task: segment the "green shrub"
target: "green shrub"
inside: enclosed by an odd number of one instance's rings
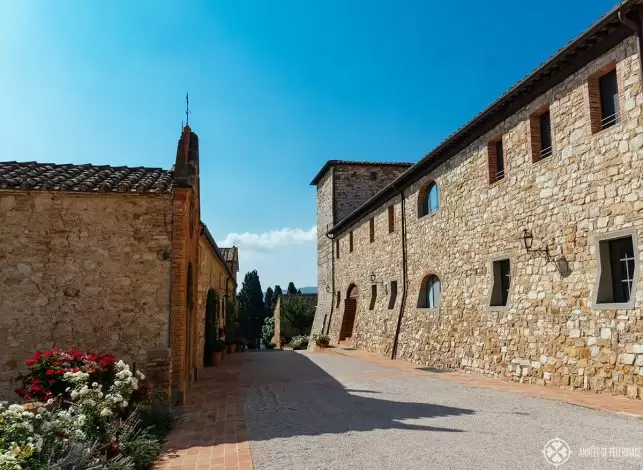
[[[213,345],[213,352],[222,352],[225,350],[226,346],[224,342],[220,340],[216,340]]]
[[[140,420],[143,428],[148,430],[159,440],[163,439],[169,432],[173,426],[175,421],[175,416],[170,407],[158,403],[139,407],[138,414]]]
[[[322,334],[316,334],[314,335],[313,336],[313,340],[318,347],[328,347],[330,343],[330,338],[328,335]]]

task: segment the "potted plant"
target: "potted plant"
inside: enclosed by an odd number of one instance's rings
[[[223,356],[225,349],[225,344],[221,340],[217,340],[213,343],[212,348],[213,352],[212,353],[212,357],[211,361],[213,366],[217,366],[221,364]]]
[[[317,349],[323,350],[329,347],[330,343],[330,338],[328,335],[322,334],[316,334],[312,336],[315,343]]]
[[[232,341],[227,341],[225,342],[226,348],[226,353],[229,354],[234,353],[236,350],[236,342]]]

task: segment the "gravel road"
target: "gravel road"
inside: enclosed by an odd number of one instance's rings
[[[625,415],[598,411],[548,400],[465,386],[427,376],[419,376],[341,355],[279,351],[251,355],[243,366],[246,424],[255,469],[516,469],[555,469],[545,460],[543,449],[550,439],[561,438],[570,446],[571,456],[561,469],[643,468],[643,420]],[[550,446],[550,455],[565,453],[560,447]]]

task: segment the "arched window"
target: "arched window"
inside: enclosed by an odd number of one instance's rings
[[[436,275],[429,275],[424,278],[418,300],[418,308],[438,308],[440,303],[441,293],[441,283],[439,279]]]
[[[439,208],[439,193],[437,183],[433,182],[421,188],[418,198],[418,218],[436,212]]]

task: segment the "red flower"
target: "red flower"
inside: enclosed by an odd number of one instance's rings
[[[28,359],[30,360],[26,360],[25,363],[27,366],[31,366],[35,364],[36,364],[37,361],[34,359]]]
[[[49,376],[56,374],[57,372],[51,369],[49,369],[46,371],[46,375]]]

